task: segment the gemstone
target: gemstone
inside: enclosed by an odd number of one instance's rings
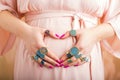
[[[83,54],[78,54],[76,55],[75,56],[76,60],[77,59],[83,56],[81,55]]]
[[[76,30],[72,30],[69,32],[71,36],[76,36]]]
[[[72,47],[70,50],[70,54],[74,56],[78,54],[79,53],[79,49],[76,47]]]
[[[47,48],[46,47],[42,47],[39,49],[40,53],[45,54],[49,53],[48,52]]]
[[[45,55],[46,54],[43,54],[38,50],[36,54],[38,56],[43,59],[44,59]]]

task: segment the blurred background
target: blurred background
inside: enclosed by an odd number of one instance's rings
[[[105,70],[105,80],[120,80],[120,59],[118,59],[108,53],[108,52],[103,49],[102,48],[103,58]],[[2,56],[0,56],[0,80],[13,80],[13,75],[14,67],[15,53],[16,45],[18,44],[14,44],[14,45],[10,51],[9,49],[9,52]],[[7,32],[6,35],[8,35],[9,36]],[[1,43],[0,46],[2,45]],[[1,33],[0,35],[1,37]],[[100,72],[100,69],[99,70]]]

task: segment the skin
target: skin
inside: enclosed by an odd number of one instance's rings
[[[45,35],[45,33],[44,35],[45,29],[34,27],[32,27],[19,19],[12,15],[10,12],[6,11],[2,11],[1,13],[0,11],[0,28],[2,28],[18,36],[24,40],[27,48],[33,51],[31,52],[35,54],[37,50],[41,48],[42,47],[46,47],[46,46],[43,40]],[[56,61],[59,61],[59,59],[53,52],[48,49],[48,52],[46,56],[45,55],[45,60],[49,62],[45,62],[49,65],[44,65],[44,66],[52,68],[55,66],[59,65],[60,64]],[[57,38],[53,32],[51,31],[50,30],[50,35],[52,38],[56,38],[57,40]],[[41,61],[40,57],[38,61]],[[7,15],[7,19],[6,17]]]
[[[77,32],[76,37],[77,43],[73,46],[76,46],[78,49],[79,47],[79,49],[84,56],[89,57],[89,53],[94,45],[96,43],[101,40],[114,36],[115,36],[115,33],[111,25],[106,23],[102,23],[104,24],[101,24],[95,27],[87,29],[80,29],[75,32]],[[86,62],[83,61],[82,63],[80,59],[75,59],[77,58],[73,57],[70,59],[74,62],[72,63],[68,63],[67,60],[68,60],[66,56],[67,55],[64,55],[61,57],[62,63],[63,61],[62,66],[66,67],[67,65],[67,67],[76,65],[80,65]],[[69,37],[70,36],[69,32],[70,31],[66,32],[66,34],[63,38],[63,39]]]
[[[2,28],[12,33],[13,33],[23,39],[26,43],[27,48],[33,51],[31,52],[34,53],[34,55],[32,56],[34,56],[36,52],[39,48],[43,47],[47,47],[46,46],[43,40],[45,35],[45,33],[44,35],[45,29],[42,28],[32,27],[19,19],[12,15],[10,12],[6,11],[2,11],[1,13],[0,11],[0,28]],[[94,44],[101,40],[108,38],[115,35],[115,33],[111,25],[106,23],[102,23],[104,24],[101,24],[92,28],[86,29],[80,29],[76,31],[77,33],[76,39],[77,41],[75,45],[73,45],[80,49],[81,53],[85,55],[83,56],[88,56],[89,58],[89,53],[91,50]],[[59,58],[55,55],[54,54],[51,50],[48,49],[48,53],[45,57],[46,62],[47,61],[44,66],[49,68],[53,68],[55,66],[59,66]],[[60,61],[62,66],[66,67],[67,65],[67,67],[77,65],[77,66],[82,64],[86,62],[83,61],[82,63],[80,59],[75,59],[77,58],[73,57],[70,59],[74,62],[70,63],[67,62],[68,59],[66,57],[66,53],[61,57]],[[64,39],[68,37],[71,37],[69,33],[69,31],[62,35],[65,35],[61,37],[58,36],[56,37],[55,33],[51,31],[50,32],[50,37],[57,39],[59,38],[60,39]],[[38,63],[42,62],[41,61],[40,57],[37,62]],[[7,15],[7,19],[6,17]]]

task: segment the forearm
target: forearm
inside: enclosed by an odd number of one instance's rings
[[[97,37],[99,41],[102,40],[106,39],[107,38],[111,37],[115,35],[115,32],[110,24],[104,23],[105,24],[101,24],[97,26],[94,30],[95,33],[94,33]]]
[[[12,15],[11,13],[7,11],[2,11],[4,12],[0,12],[0,28],[1,28],[14,34],[18,36],[22,37],[23,34],[27,32],[25,31],[29,31],[30,26],[28,25],[24,22]]]

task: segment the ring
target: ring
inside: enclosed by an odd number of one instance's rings
[[[50,35],[50,31],[49,30],[45,30],[45,34],[48,35]]]
[[[73,61],[70,59],[67,60],[68,63],[72,63]]]
[[[45,64],[45,62],[42,58],[42,61],[39,63],[43,65]]]
[[[38,61],[38,58],[40,58],[36,55],[31,57],[36,61]]]
[[[83,61],[88,62],[89,60],[89,58],[87,57],[83,57],[79,59],[82,61],[83,63]]]
[[[76,60],[77,59],[83,56],[81,55],[83,54],[78,54],[76,55],[75,56]]]
[[[75,35],[76,37],[76,30],[73,30],[73,28],[70,32],[69,31],[70,35],[74,37]]]
[[[70,54],[74,56],[78,54],[80,52],[78,48],[76,47],[72,47],[70,50]]]
[[[39,49],[40,53],[41,53],[46,55],[48,52],[47,48],[46,47],[42,47]]]
[[[37,56],[43,59],[44,59],[45,55],[46,54],[42,54],[39,49],[36,54]]]
[[[68,57],[66,58],[71,58],[72,56],[68,51],[66,55]]]

